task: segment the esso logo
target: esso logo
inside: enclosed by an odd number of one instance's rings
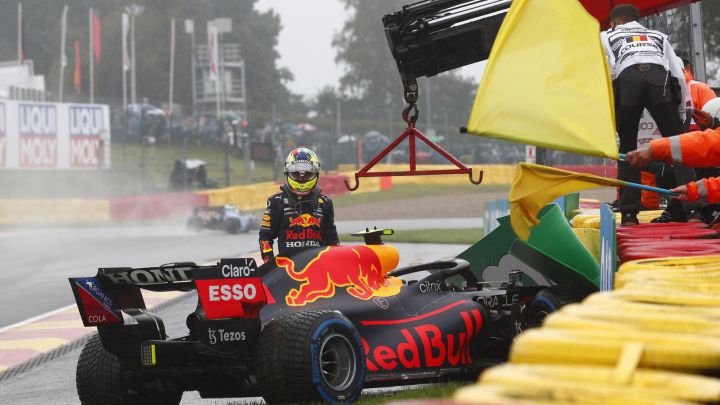
[[[208,295],[209,301],[214,302],[225,301],[225,302],[233,300],[235,301],[248,300],[253,300],[257,295],[257,290],[254,284],[234,284],[232,285],[211,285],[208,289]]]
[[[221,270],[223,277],[229,278],[248,277],[255,270],[247,266],[234,266],[226,264],[222,266]]]

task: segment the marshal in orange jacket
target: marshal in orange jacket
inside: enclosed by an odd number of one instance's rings
[[[710,129],[703,131],[697,131],[675,136],[655,140],[650,143],[650,147],[653,160],[666,162],[672,164],[678,164],[690,167],[707,167],[720,165],[720,129]],[[712,203],[720,203],[720,177],[715,177],[692,182],[687,184],[689,201],[694,201],[702,199]]]

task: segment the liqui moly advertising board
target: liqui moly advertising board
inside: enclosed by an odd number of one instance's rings
[[[82,106],[70,105],[69,110],[70,160],[70,166],[73,168],[96,168],[101,165],[103,158],[102,144],[103,146],[102,134],[108,126],[105,122],[104,112],[102,106]]]
[[[58,146],[57,106],[50,104],[28,103],[20,103],[18,107],[19,147],[19,168],[56,168],[58,164],[57,154]]]
[[[110,167],[110,131],[109,108],[105,105],[2,101],[0,105],[0,169],[105,169]]]

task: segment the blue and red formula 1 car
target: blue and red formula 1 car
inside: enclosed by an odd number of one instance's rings
[[[330,402],[353,402],[365,387],[433,380],[448,376],[474,378],[482,367],[505,360],[511,339],[528,323],[536,323],[562,303],[556,287],[522,286],[517,273],[501,288],[491,288],[477,279],[466,260],[455,259],[396,269],[399,258],[397,249],[380,241],[381,234],[392,234],[391,230],[362,231],[366,244],[286,250],[272,262],[257,267],[253,259],[226,259],[213,266],[179,263],[147,268],[101,268],[95,277],[69,278],[85,326],[97,326],[98,334],[82,349],[77,368],[77,389],[82,404],[179,404],[183,391],[198,391],[203,398],[261,396],[269,403],[325,401]],[[168,339],[162,319],[146,310],[140,289],[198,291],[198,308],[187,316],[188,334],[179,338]],[[417,281],[404,278],[426,274]]]

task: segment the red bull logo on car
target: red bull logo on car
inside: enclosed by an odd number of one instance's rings
[[[431,321],[419,323],[420,319],[406,319],[386,321],[362,321],[364,326],[383,325],[389,322],[407,324],[407,327],[401,328],[397,336],[385,336],[382,344],[371,344],[363,338],[362,341],[366,358],[367,370],[371,372],[388,371],[399,369],[423,369],[447,366],[469,365],[473,363],[471,348],[472,339],[478,335],[482,327],[482,315],[478,309],[459,312],[464,324],[464,330],[460,330],[449,333],[444,333],[442,328]],[[453,314],[448,313],[452,307],[463,304],[459,302],[436,311],[444,316],[457,316],[457,311]]]
[[[397,250],[393,247],[384,245],[370,246],[330,246],[322,251],[301,270],[296,270],[294,261],[285,257],[275,257],[277,267],[283,267],[291,278],[302,282],[298,289],[291,289],[286,296],[286,304],[292,306],[301,306],[319,299],[333,297],[336,293],[336,288],[341,287],[350,295],[359,299],[368,300],[375,296],[390,296],[398,293],[402,284],[400,280],[393,277],[387,278],[386,274],[397,266],[399,258]]]

